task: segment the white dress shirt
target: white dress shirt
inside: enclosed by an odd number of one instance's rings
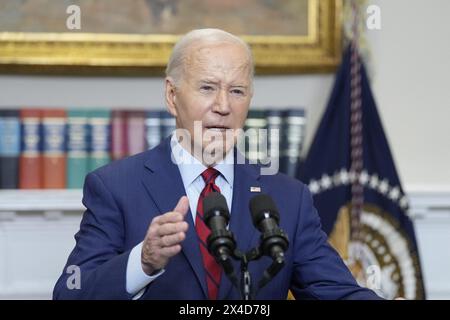
[[[194,157],[178,143],[174,134],[170,141],[172,153],[172,160],[176,161],[182,180],[186,194],[189,200],[189,204],[192,217],[195,224],[197,208],[197,203],[201,192],[205,186],[205,182],[201,176],[201,173],[208,168]],[[152,276],[148,276],[142,269],[141,261],[142,241],[132,249],[129,256],[126,273],[126,289],[129,294],[134,295],[133,299],[137,299],[141,297],[148,285],[162,274],[164,273],[164,269]],[[217,164],[213,167],[221,173],[216,179],[215,183],[221,191],[221,194],[225,197],[228,207],[231,213],[233,183],[234,179],[234,155],[232,149],[222,161]]]

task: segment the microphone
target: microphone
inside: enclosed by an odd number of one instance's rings
[[[205,224],[210,228],[211,232],[207,239],[207,244],[208,250],[224,268],[225,273],[230,274],[234,273],[230,258],[233,255],[236,248],[236,242],[231,231],[227,230],[227,226],[230,218],[230,216],[225,197],[221,193],[213,192],[206,196],[203,201],[204,217]]]
[[[279,213],[274,202],[270,196],[265,194],[259,194],[251,199],[249,206],[252,217],[253,223],[257,229],[261,232],[261,249],[263,254],[272,257],[273,260],[280,264],[284,264],[284,253],[287,249],[289,244],[287,236],[279,226]]]

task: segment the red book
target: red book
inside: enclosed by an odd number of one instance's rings
[[[42,165],[41,142],[42,137],[41,130],[41,110],[35,109],[24,109],[20,111],[20,120],[22,127],[22,149],[19,160],[19,189],[38,189],[42,188]]]
[[[65,135],[66,124],[67,120],[65,111],[60,109],[50,109],[42,111],[43,153],[42,152],[43,162],[43,188],[48,189],[55,189],[66,188],[66,170]]]
[[[128,145],[127,133],[128,133],[126,117],[126,113],[124,111],[114,110],[113,109],[111,119],[112,117],[111,124],[111,151],[112,159],[115,160],[121,159],[127,155]]]
[[[35,109],[24,109],[20,111],[20,118],[22,129],[22,134],[21,141],[22,149],[19,160],[19,189],[38,189],[42,188],[42,167],[41,144],[42,135],[41,132],[41,110]]]
[[[142,152],[146,150],[145,129],[145,120],[146,120],[144,111],[129,111],[126,113],[127,117],[127,127],[128,133],[127,131],[128,146],[127,155],[134,155]]]

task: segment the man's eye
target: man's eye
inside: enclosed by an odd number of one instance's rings
[[[204,85],[203,87],[202,85],[200,89],[203,91],[212,91],[214,88],[212,86]]]
[[[244,91],[239,89],[234,89],[231,91],[233,94],[240,95],[244,95]]]

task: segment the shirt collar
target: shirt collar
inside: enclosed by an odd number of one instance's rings
[[[189,186],[196,179],[201,175],[201,173],[208,168],[203,164],[189,152],[181,146],[181,145],[177,140],[175,135],[173,134],[170,142],[172,153],[172,159],[177,164],[185,187]],[[233,188],[234,174],[234,153],[232,148],[224,158],[213,167],[219,171],[229,185]]]

